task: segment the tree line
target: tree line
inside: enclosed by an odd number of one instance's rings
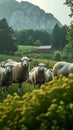
[[[66,25],[61,27],[60,28],[58,24],[55,25],[55,26],[52,32],[53,33],[47,33],[49,32],[36,30],[35,31],[31,29],[29,30],[13,30],[13,28],[9,26],[6,19],[4,18],[0,20],[0,53],[10,54],[14,54],[14,52],[18,49],[17,46],[20,45],[31,45],[35,46],[46,45],[52,45],[54,49],[61,50],[63,49],[68,42],[66,41],[68,41],[66,37],[67,35],[67,27]]]
[[[17,44],[22,45],[32,45],[36,46],[41,45],[51,45],[54,47],[52,48],[59,49],[63,49],[64,47],[67,43],[66,34],[67,36],[66,27],[66,26],[61,27],[60,28],[58,24],[56,24],[51,34],[45,31],[43,32],[44,31],[35,30],[35,31],[31,29],[32,30],[23,30],[17,31],[16,30],[15,35],[17,39]]]

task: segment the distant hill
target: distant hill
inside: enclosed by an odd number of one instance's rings
[[[24,29],[42,30],[44,30],[48,32],[51,32],[55,25],[58,24],[61,28],[62,26],[62,25],[59,20],[55,18],[53,14],[49,13],[47,13],[43,10],[41,9],[37,6],[30,3],[26,1],[24,2],[25,1],[20,2],[20,3],[14,0],[0,0],[0,19],[5,18],[6,18],[10,26],[11,26],[15,29],[19,30]]]

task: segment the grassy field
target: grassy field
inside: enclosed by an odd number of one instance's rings
[[[13,59],[17,61],[19,61],[19,59],[23,56],[28,56],[28,57],[33,59],[33,62],[31,64],[31,68],[37,64],[35,63],[39,64],[38,63],[42,62],[46,64],[48,68],[50,66],[51,67],[57,62],[55,61],[54,61],[49,58],[51,54],[52,55],[53,54],[48,52],[46,53],[40,53],[33,51],[38,47],[36,46],[25,46],[19,45],[18,47],[18,51],[14,54],[16,55],[4,55],[0,54],[0,61],[3,61],[9,58],[9,59]]]
[[[39,58],[42,59],[52,59],[49,57],[53,57],[53,52],[44,52],[46,53],[41,52],[43,53],[37,52],[37,46],[28,46],[18,45],[18,52],[17,50],[16,55],[23,55],[23,54],[31,57],[39,59]]]
[[[27,52],[32,51],[36,49],[38,47],[36,46],[29,46],[19,45],[18,48],[19,53],[20,52],[24,52],[22,51]]]

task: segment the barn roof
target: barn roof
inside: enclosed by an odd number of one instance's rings
[[[52,45],[47,45],[43,46],[40,46],[36,49],[51,49],[52,47]]]

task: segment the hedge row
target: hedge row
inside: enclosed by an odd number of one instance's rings
[[[12,96],[8,94],[7,98],[1,103],[0,104],[0,129],[3,130],[73,130],[73,75],[70,74],[68,78],[64,77],[60,77],[59,79],[56,78],[52,81],[41,86],[42,87],[38,90],[34,90],[33,92],[29,93],[27,93],[21,97],[16,93]]]

